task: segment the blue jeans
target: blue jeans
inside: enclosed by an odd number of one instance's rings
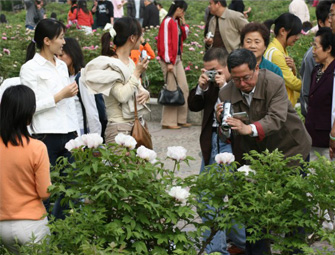
[[[217,232],[210,244],[206,247],[205,251],[209,254],[213,252],[219,252],[225,255],[229,255],[229,252],[227,250],[227,237],[232,240],[235,245],[241,249],[245,249],[245,243],[246,239],[245,232],[245,228],[239,228],[236,223],[227,234],[225,230]],[[215,163],[215,156],[219,153],[228,152],[232,152],[231,145],[223,142],[219,139],[219,151],[218,153],[217,139],[217,133],[213,131],[212,136],[212,140],[211,144],[212,144],[210,160],[209,161],[209,165]],[[202,159],[202,163],[200,173],[202,173],[205,169],[204,159]],[[204,238],[207,238],[210,234],[210,230],[204,232]],[[204,221],[207,219],[203,218],[201,219]]]
[[[55,166],[58,158],[62,156],[68,158],[69,163],[73,163],[74,161],[70,152],[65,148],[65,144],[70,140],[76,138],[76,132],[72,132],[67,134],[38,134],[34,135],[34,138],[41,140],[47,147],[50,164],[51,166]],[[52,212],[56,219],[64,219],[65,217],[63,210],[68,209],[68,205],[61,205],[61,199],[63,198],[62,196],[57,198],[54,205]],[[48,199],[44,201],[47,212],[49,212],[50,204],[50,200]]]

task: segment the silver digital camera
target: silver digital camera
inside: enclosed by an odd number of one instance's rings
[[[214,82],[215,82],[215,77],[217,73],[217,71],[215,70],[209,70],[204,73],[208,76],[209,80],[209,81]]]
[[[224,141],[226,141],[230,138],[231,134],[231,129],[228,123],[226,122],[228,118],[233,116],[233,108],[231,102],[228,100],[224,102],[223,106],[223,110],[221,114],[221,126],[220,126],[222,133]]]
[[[215,36],[211,33],[213,32],[209,32],[206,34],[206,38],[209,39],[214,37]]]

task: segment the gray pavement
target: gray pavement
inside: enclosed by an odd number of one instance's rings
[[[201,162],[201,151],[199,141],[200,134],[201,130],[201,126],[192,126],[188,128],[183,128],[178,130],[162,129],[160,122],[148,122],[149,130],[152,136],[154,151],[158,154],[158,158],[161,159],[167,169],[172,169],[175,163],[170,159],[166,159],[167,148],[171,146],[182,146],[187,149],[187,156],[191,156],[196,160],[190,160],[190,167],[185,163],[181,163],[180,170],[177,175],[181,177],[186,177],[193,174],[198,174],[200,170]]]

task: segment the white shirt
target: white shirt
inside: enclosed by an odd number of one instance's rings
[[[135,3],[135,8],[136,14],[135,18],[139,19],[140,17],[140,0],[136,0],[134,1]]]
[[[310,21],[310,16],[308,7],[304,0],[294,0],[290,3],[289,8],[289,12],[295,15],[300,18],[301,22],[303,23],[307,21]]]
[[[64,134],[78,130],[78,123],[74,97],[62,99],[56,105],[54,95],[65,87],[70,84],[67,66],[64,62],[56,58],[55,57],[56,65],[47,60],[38,53],[36,53],[33,59],[30,60],[21,67],[20,74],[21,83],[31,88],[35,92],[36,100],[36,111],[33,117],[33,128],[32,133],[39,134],[43,134],[47,133],[52,134]]]
[[[256,87],[254,87],[251,92],[247,93],[243,92],[242,90],[241,93],[244,98],[245,97],[246,100],[249,106],[250,106],[252,101],[255,90]],[[252,130],[252,132],[251,136],[254,137],[258,137],[258,132],[256,126],[253,124],[249,124],[250,127],[251,125]]]

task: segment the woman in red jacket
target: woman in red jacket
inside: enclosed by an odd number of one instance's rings
[[[189,30],[189,26],[185,22],[184,15],[188,5],[185,1],[174,1],[171,5],[167,15],[162,22],[159,29],[157,45],[158,51],[158,55],[160,58],[160,62],[164,77],[166,79],[167,89],[176,91],[175,76],[180,87],[184,94],[185,102],[187,101],[189,90],[184,69],[181,58],[183,47],[183,42],[187,37]],[[188,127],[192,125],[187,122],[187,111],[188,113],[187,103],[182,106],[163,106],[162,119],[162,128],[175,129],[179,129],[182,127]]]
[[[87,34],[91,34],[92,32],[92,26],[94,22],[92,14],[88,9],[87,6],[87,2],[85,1],[79,1],[78,4],[78,8],[74,9],[73,12],[69,12],[69,20],[73,23],[77,22],[77,23],[82,30]]]

